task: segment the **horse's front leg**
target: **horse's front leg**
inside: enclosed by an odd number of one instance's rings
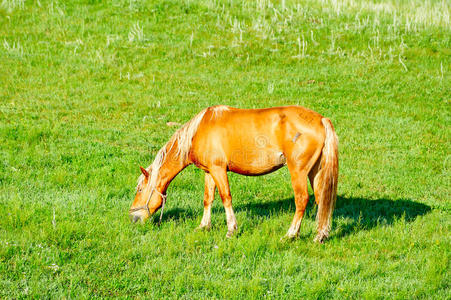
[[[202,219],[198,229],[204,229],[209,230],[211,226],[211,207],[214,200],[216,186],[212,176],[208,173],[205,173],[205,180],[204,201],[204,211]]]
[[[237,224],[235,216],[232,207],[232,200],[229,185],[226,168],[215,167],[210,169],[210,173],[214,180],[217,187],[223,203],[225,210],[227,222],[228,230],[226,237],[229,238],[233,235],[234,232],[237,228]]]

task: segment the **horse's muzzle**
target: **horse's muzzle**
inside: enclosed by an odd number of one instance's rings
[[[130,218],[131,222],[136,223],[139,219],[140,221],[141,217],[135,214],[130,214]]]
[[[144,210],[138,210],[136,211],[130,211],[129,213],[129,217],[131,222],[134,223],[139,222],[137,221],[143,222],[148,218],[150,217],[146,211]]]

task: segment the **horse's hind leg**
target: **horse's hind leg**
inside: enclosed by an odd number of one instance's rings
[[[310,171],[308,175],[310,183],[311,186],[313,191],[315,194],[315,201],[318,206],[319,197],[316,197],[317,191],[316,193],[315,183],[315,179],[317,175],[320,170],[319,169],[321,160],[321,156],[320,156],[313,167]]]
[[[307,172],[304,170],[299,170],[293,166],[290,169],[290,165],[288,165],[291,177],[291,181],[294,192],[296,209],[291,225],[288,230],[285,236],[287,238],[293,238],[297,236],[299,231],[302,219],[307,205],[309,200],[308,190],[307,183]]]
[[[300,228],[301,222],[305,212],[305,210],[309,200],[308,187],[308,177],[311,170],[314,166],[317,159],[320,153],[320,149],[313,140],[309,140],[310,143],[301,148],[298,146],[293,147],[290,152],[291,155],[287,155],[287,164],[291,177],[291,181],[294,192],[296,209],[291,225],[285,237],[289,238],[293,238],[297,236]],[[300,155],[296,155],[296,153],[300,153]]]
[[[202,219],[198,229],[205,229],[209,230],[211,226],[211,207],[214,199],[215,191],[216,186],[212,176],[208,173],[205,173],[205,179],[204,204],[204,211]]]

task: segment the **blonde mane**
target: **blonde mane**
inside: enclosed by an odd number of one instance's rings
[[[185,160],[186,159],[191,148],[193,138],[196,133],[200,123],[202,120],[204,115],[208,109],[208,107],[199,113],[193,118],[176,131],[171,138],[158,152],[152,164],[145,169],[150,173],[150,181],[147,187],[153,188],[155,187],[159,172],[160,169],[165,159],[166,155],[172,148],[176,141],[177,148],[175,153],[176,157],[180,157]],[[144,180],[144,175],[141,174],[138,179],[137,188],[141,185]]]

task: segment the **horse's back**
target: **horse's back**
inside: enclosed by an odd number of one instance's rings
[[[257,122],[264,118],[269,118],[269,120],[278,119],[278,118],[283,119],[287,117],[290,121],[304,121],[308,123],[320,123],[323,116],[316,112],[305,107],[292,105],[293,106],[287,106],[252,109],[244,109],[221,105],[213,106],[208,108],[204,119],[208,121],[235,121],[243,122],[247,120],[250,122]]]
[[[289,136],[299,133],[315,136],[320,140],[324,140],[324,128],[321,120],[323,116],[316,112],[301,106],[290,106],[276,107],[257,109],[240,109],[221,105],[210,107],[204,117],[204,125],[207,130],[223,131],[227,135],[233,134],[234,139],[241,137],[248,138],[252,135],[260,135],[270,136],[279,133],[283,133]]]

